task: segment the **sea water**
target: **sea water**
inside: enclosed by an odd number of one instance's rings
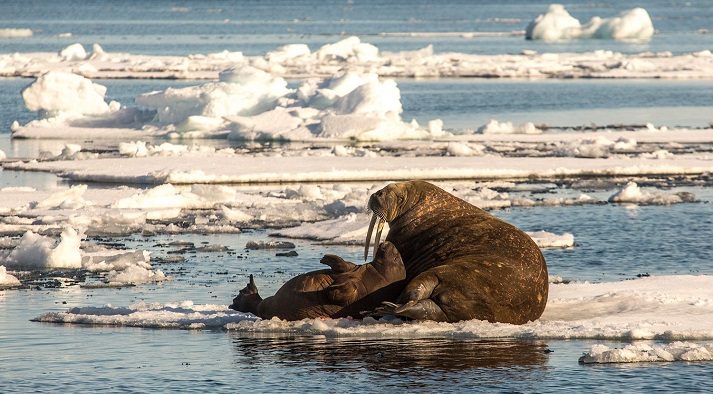
[[[76,285],[54,288],[49,277],[21,290],[0,290],[0,392],[95,392],[98,388],[119,392],[194,391],[393,391],[487,391],[528,392],[600,390],[609,392],[706,391],[713,364],[700,362],[581,365],[576,360],[595,343],[622,348],[628,339],[512,339],[482,340],[452,336],[433,338],[383,338],[373,334],[346,338],[292,332],[264,333],[217,329],[185,330],[49,324],[29,321],[42,314],[77,307],[191,301],[196,304],[227,304],[253,273],[263,295],[269,295],[293,275],[320,268],[319,257],[331,252],[359,262],[361,247],[326,245],[295,239],[297,257],[277,257],[274,250],[245,251],[247,241],[268,239],[269,229],[255,229],[236,234],[135,235],[93,240],[113,242],[167,256],[172,249],[161,245],[177,240],[225,245],[235,253],[184,252],[184,262],[155,264],[173,279],[163,283],[120,288],[89,288]],[[386,6],[376,2],[303,3],[281,2],[232,3],[219,1],[155,2],[46,2],[28,8],[27,2],[2,2],[0,27],[32,27],[36,36],[24,40],[0,39],[0,52],[56,50],[72,42],[100,43],[110,50],[157,54],[207,53],[229,49],[257,55],[282,44],[304,42],[314,47],[356,33],[385,50],[415,49],[433,43],[435,50],[483,53],[516,53],[526,48],[543,51],[578,51],[608,49],[625,52],[656,51],[686,52],[710,48],[713,35],[701,33],[713,18],[711,7],[704,1],[646,3],[658,32],[649,44],[591,40],[549,45],[506,34],[523,28],[532,17],[546,10],[547,2],[395,2]],[[439,116],[453,130],[475,129],[492,118],[505,121],[544,123],[553,126],[657,124],[702,127],[710,123],[711,81],[565,81],[399,80],[405,112],[402,117],[422,122]],[[697,183],[681,182],[680,189],[696,193],[698,202],[664,206],[596,205],[512,208],[491,213],[529,231],[572,232],[576,239],[574,248],[544,250],[550,273],[567,281],[598,283],[631,280],[650,275],[713,275],[713,253],[708,246],[713,235],[713,194],[706,180]],[[68,141],[10,141],[8,131],[14,119],[23,124],[36,116],[24,109],[19,92],[30,80],[0,79],[0,148],[13,156],[35,157],[43,150],[55,150]],[[108,87],[108,96],[128,105],[138,93],[195,83],[191,81],[98,81]],[[31,186],[43,191],[69,186],[54,175],[1,171],[0,186]],[[595,15],[610,16],[639,4],[632,2],[578,2],[565,4],[580,21]],[[466,38],[452,35],[402,36],[381,33],[500,32],[500,36]],[[86,146],[105,147],[113,142],[81,141]],[[596,192],[607,196],[616,187],[611,184]],[[56,37],[70,31],[72,38]]]

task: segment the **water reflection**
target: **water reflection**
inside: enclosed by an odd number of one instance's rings
[[[385,373],[419,373],[425,371],[438,371],[445,372],[478,369],[489,369],[521,367],[528,369],[543,369],[548,360],[547,345],[540,341],[501,340],[497,341],[467,340],[458,340],[431,338],[425,339],[359,339],[327,338],[323,336],[301,337],[270,337],[262,335],[241,333],[231,333],[234,337],[235,350],[238,364],[256,367],[269,364],[303,365],[329,372],[341,372],[351,370],[363,370]]]

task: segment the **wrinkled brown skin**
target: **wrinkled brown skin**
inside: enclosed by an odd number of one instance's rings
[[[407,284],[396,303],[385,303],[380,312],[419,320],[456,321],[475,319],[516,324],[521,324],[538,319],[544,311],[548,296],[548,274],[544,257],[532,239],[521,230],[425,181],[410,181],[390,184],[370,197],[369,207],[374,213],[388,222],[390,229],[386,239],[394,244],[401,253],[407,272]]]
[[[351,316],[361,318],[361,312],[374,310],[384,300],[395,299],[403,288],[406,274],[404,264],[398,251],[391,242],[383,242],[379,247],[373,262],[361,265],[350,263],[335,255],[325,255],[320,262],[332,268],[310,272],[296,276],[287,282],[272,296],[262,300],[251,277],[248,286],[240,291],[230,308],[242,312],[249,312],[264,319],[275,317],[285,320],[297,320],[322,317],[334,318]]]

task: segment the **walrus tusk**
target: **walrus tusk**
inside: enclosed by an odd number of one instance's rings
[[[370,243],[374,227],[377,219],[377,215],[374,213],[371,219],[366,238],[365,243],[364,258],[364,262],[367,262]]]
[[[378,248],[380,244],[380,240],[385,221],[383,218],[379,218],[375,240],[373,256],[376,257],[376,255]]]

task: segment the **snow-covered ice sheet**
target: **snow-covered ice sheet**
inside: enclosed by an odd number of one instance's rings
[[[713,171],[713,162],[704,156],[672,159],[641,159],[617,158],[597,159],[562,157],[558,158],[476,157],[383,157],[379,158],[341,157],[269,157],[216,156],[210,157],[150,157],[126,159],[113,158],[66,161],[5,163],[4,167],[10,169],[53,172],[73,181],[88,182],[106,182],[130,184],[193,183],[227,183],[244,184],[249,183],[371,181],[390,181],[414,179],[446,180],[469,179],[575,178],[587,176],[692,175]]]
[[[528,51],[522,54],[483,55],[459,53],[434,53],[433,47],[429,46],[416,51],[383,52],[356,37],[349,37],[339,42],[326,45],[313,51],[304,44],[296,44],[279,48],[262,56],[244,56],[239,52],[223,52],[182,56],[138,55],[105,51],[98,45],[83,58],[67,58],[58,53],[24,53],[0,54],[0,76],[36,77],[48,71],[74,72],[89,78],[160,78],[183,79],[218,79],[219,72],[230,67],[248,65],[283,77],[298,78],[332,75],[343,68],[373,72],[382,77],[414,78],[419,77],[549,78],[713,78],[713,54],[708,50],[672,56],[671,52],[626,54],[603,50],[581,53],[539,53]]]
[[[221,305],[194,305],[190,302],[172,305],[144,304],[128,307],[95,307],[73,308],[65,312],[49,312],[36,317],[36,321],[68,323],[190,329],[223,327],[232,330],[267,333],[284,333],[341,337],[407,337],[495,338],[610,339],[661,339],[666,340],[713,339],[713,329],[709,324],[713,316],[713,277],[682,275],[643,278],[618,282],[551,284],[548,305],[541,319],[522,325],[513,325],[472,320],[453,323],[421,322],[404,322],[400,320],[310,319],[290,323],[279,319],[261,320],[250,315],[233,312]]]

